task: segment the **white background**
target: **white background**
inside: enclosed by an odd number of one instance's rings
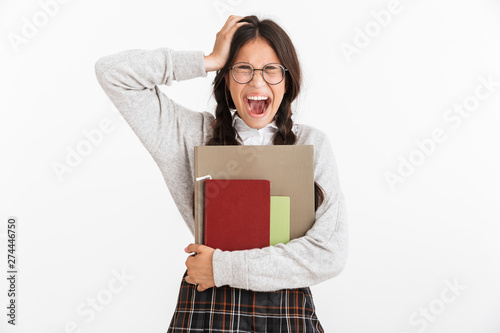
[[[339,276],[312,287],[319,319],[327,332],[358,333],[413,333],[417,332],[500,333],[500,225],[499,196],[500,88],[500,1],[400,0],[390,18],[381,14],[391,6],[389,1],[244,1],[238,0],[152,1],[72,1],[53,7],[49,17],[38,1],[9,1],[0,2],[0,221],[0,268],[6,273],[7,217],[18,216],[18,303],[16,327],[7,324],[7,279],[0,282],[1,332],[166,332],[173,312],[186,258],[183,250],[193,239],[177,210],[156,164],[98,85],[93,64],[102,56],[133,48],[154,49],[160,47],[211,52],[215,36],[230,13],[274,18],[290,35],[298,51],[305,75],[304,89],[297,107],[296,122],[312,125],[328,133],[337,159],[342,189],[347,199],[350,231],[350,249],[347,267]],[[212,110],[211,73],[208,78],[199,78],[161,88],[180,103],[197,111]],[[53,165],[65,163],[69,151],[86,142],[85,131],[98,130],[101,121],[107,119],[113,126],[79,163],[58,177]],[[386,174],[397,175],[402,161],[411,158],[415,165],[391,187]],[[433,131],[440,129],[446,139],[422,149],[415,143],[431,139]],[[23,26],[35,21],[40,26],[18,46],[11,40],[23,38]],[[451,122],[453,106],[466,104],[471,111]],[[123,285],[115,281],[114,272],[125,272],[130,278]],[[341,50],[347,43],[358,50],[349,56]],[[480,79],[493,81],[489,91]],[[110,293],[109,283],[122,291]],[[89,305],[95,298],[99,312]]]

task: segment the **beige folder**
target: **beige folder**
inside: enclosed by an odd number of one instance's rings
[[[195,146],[195,173],[194,177],[195,195],[195,242],[203,245],[204,205],[204,180],[208,178],[215,179],[266,179],[271,181],[271,196],[290,196],[290,240],[303,236],[312,226],[315,220],[314,197],[314,145],[240,145],[236,146]]]

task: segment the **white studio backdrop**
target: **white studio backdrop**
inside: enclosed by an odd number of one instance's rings
[[[303,92],[297,104],[296,122],[312,125],[328,133],[337,160],[341,185],[347,201],[350,231],[349,263],[339,276],[312,287],[318,316],[326,332],[359,333],[500,333],[500,269],[499,154],[500,130],[500,1],[488,0],[277,1],[210,0],[182,1],[82,1],[72,0],[4,1],[0,3],[1,40],[0,89],[0,277],[7,275],[8,217],[17,216],[17,245],[16,326],[8,324],[9,280],[0,279],[1,332],[93,332],[166,332],[173,312],[186,258],[183,249],[193,240],[173,202],[156,164],[98,85],[93,66],[100,57],[131,48],[155,49],[160,47],[211,52],[215,36],[230,13],[273,18],[288,31],[298,51],[305,76]],[[214,74],[161,88],[179,103],[198,111],[212,110],[211,84]]]

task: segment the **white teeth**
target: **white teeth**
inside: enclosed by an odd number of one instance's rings
[[[252,100],[266,100],[269,98],[266,96],[248,96],[247,99]]]

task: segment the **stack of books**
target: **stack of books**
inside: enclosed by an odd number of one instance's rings
[[[207,179],[205,183],[204,245],[229,251],[260,248],[281,243],[286,244],[290,239],[290,198],[286,196],[271,196],[271,182],[267,180],[241,180]]]
[[[260,248],[281,243],[285,244],[289,241],[304,235],[314,223],[314,196],[313,145],[282,145],[278,146],[195,146],[195,242],[226,251]]]

